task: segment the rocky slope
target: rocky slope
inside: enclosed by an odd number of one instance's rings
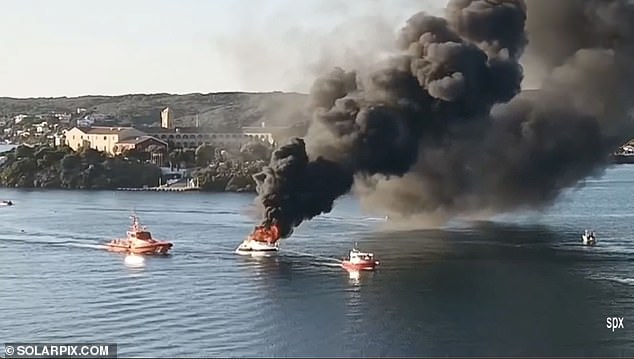
[[[181,95],[167,94],[136,94],[117,96],[92,96],[49,98],[31,98],[21,99],[0,97],[0,116],[10,116],[21,113],[36,115],[51,112],[76,112],[77,108],[84,108],[89,112],[102,113],[120,119],[125,123],[137,126],[146,125],[158,125],[160,117],[160,111],[168,106],[173,110],[176,124],[180,126],[190,126],[195,124],[197,116],[200,126],[226,130],[237,129],[243,126],[260,125],[262,121],[271,126],[292,125],[306,118],[305,108],[309,97],[303,94],[278,92],[266,93],[227,92],[203,94],[198,93]]]

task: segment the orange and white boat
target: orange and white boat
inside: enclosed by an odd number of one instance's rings
[[[354,272],[363,270],[370,271],[374,270],[379,264],[379,261],[374,259],[374,254],[370,253],[362,252],[357,249],[355,244],[355,247],[349,252],[349,256],[343,259],[341,266],[345,269],[349,271],[354,271]]]
[[[168,252],[173,246],[172,242],[157,240],[153,239],[151,233],[146,228],[146,227],[139,224],[139,220],[137,216],[133,214],[131,227],[127,232],[127,238],[115,239],[106,244],[109,251],[133,253],[136,254],[167,254]]]
[[[278,242],[280,238],[278,225],[274,223],[272,225],[268,226],[263,225],[257,226],[251,234],[240,244],[236,250],[236,253],[242,255],[271,255],[277,253],[279,247]]]

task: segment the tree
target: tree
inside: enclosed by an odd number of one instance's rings
[[[142,162],[147,160],[148,158],[148,153],[144,152],[145,151],[140,151],[136,149],[127,149],[125,150],[124,150],[122,154],[123,154],[124,158],[130,158],[135,159]]]
[[[103,152],[93,149],[89,147],[82,147],[79,153],[82,158],[89,164],[95,164],[103,162],[106,158],[107,157]]]
[[[182,152],[180,149],[173,149],[175,150],[171,150],[168,154],[168,158],[170,165],[170,170],[173,170],[175,166],[177,170],[180,170],[181,166]]]
[[[187,149],[182,152],[182,160],[184,163],[186,168],[194,167],[196,164],[196,159],[195,150],[189,149]]]
[[[271,148],[268,146],[260,142],[247,142],[240,150],[240,155],[244,161],[249,161],[268,160],[271,155]]]
[[[34,149],[34,148],[24,145],[20,145],[15,148],[15,154],[17,158],[24,157],[29,157],[33,155]]]
[[[208,145],[201,145],[196,149],[195,154],[195,159],[197,166],[202,167],[207,165],[215,160],[216,155],[215,151],[215,147]]]
[[[68,154],[63,157],[61,161],[61,165],[64,170],[69,170],[74,169],[80,167],[81,163],[81,158],[78,156],[74,154]]]

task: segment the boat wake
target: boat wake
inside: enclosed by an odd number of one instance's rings
[[[305,252],[297,251],[283,248],[285,249],[280,248],[280,252],[285,252],[293,254],[300,256],[313,257],[311,258],[322,259],[328,261],[335,266],[339,266],[340,263],[342,263],[342,260],[335,258],[317,255]]]
[[[31,245],[41,245],[46,246],[65,247],[86,248],[91,249],[104,249],[106,246],[96,244],[86,243],[74,241],[48,241],[27,239],[15,238],[1,238],[0,241],[14,242],[23,243]]]
[[[89,244],[77,243],[64,243],[63,246],[81,248],[96,249],[101,250],[106,249],[108,248],[104,245]]]
[[[336,268],[341,268],[341,264],[332,262],[314,262],[314,264],[321,266]]]
[[[593,276],[589,278],[591,279],[600,280],[605,280],[625,285],[629,285],[634,286],[634,278],[626,278],[607,276]]]

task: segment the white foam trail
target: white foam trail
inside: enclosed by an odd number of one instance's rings
[[[598,276],[594,276],[596,277],[591,277],[589,278],[601,280],[606,280],[626,285],[634,285],[634,278],[630,278],[612,277]]]
[[[317,262],[316,264],[322,265],[324,266],[336,268],[340,268],[341,266],[342,265],[337,263],[323,262]]]
[[[65,243],[64,246],[75,247],[81,248],[98,249],[107,249],[107,246],[103,245],[88,244],[72,243]]]

